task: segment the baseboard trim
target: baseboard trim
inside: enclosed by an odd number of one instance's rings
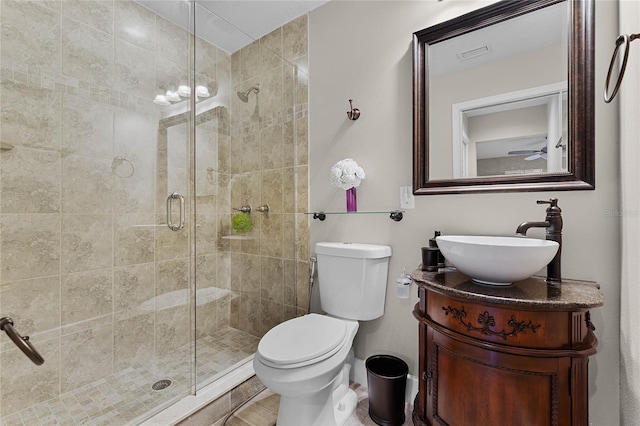
[[[363,385],[363,386],[367,386],[367,375],[366,370],[365,361],[361,359],[355,358],[353,367],[351,370],[350,379],[353,381]],[[407,378],[405,397],[406,402],[413,404],[415,397],[418,392],[418,381],[416,377],[409,374]]]

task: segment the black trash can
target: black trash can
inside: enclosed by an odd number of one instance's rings
[[[408,366],[402,359],[389,355],[375,355],[368,358],[365,364],[367,372],[367,381],[369,404],[369,414],[372,420],[379,425],[389,426],[402,425],[405,420],[405,396],[406,382],[408,371]]]

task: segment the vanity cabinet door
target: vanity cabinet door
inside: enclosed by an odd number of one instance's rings
[[[428,418],[426,410],[427,404],[427,397],[430,393],[430,376],[425,345],[424,344],[427,340],[427,332],[432,329],[425,324],[421,323],[419,326],[419,368],[420,376],[418,393],[414,402],[414,417],[413,422],[417,425],[422,425],[424,419]],[[418,416],[418,420],[416,419],[416,415]]]
[[[426,335],[426,348],[427,352],[425,386],[426,419],[433,425],[449,425],[454,426],[481,425],[571,425],[571,398],[569,385],[571,358],[538,358],[501,353],[464,343],[440,333],[427,326]]]

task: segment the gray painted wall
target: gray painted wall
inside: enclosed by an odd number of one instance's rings
[[[378,353],[395,354],[408,362],[411,374],[417,371],[418,347],[417,323],[411,313],[417,298],[413,287],[410,300],[396,298],[395,280],[405,267],[410,272],[420,264],[420,249],[436,229],[446,233],[478,233],[492,235],[512,235],[517,225],[525,220],[544,219],[544,206],[535,205],[537,199],[557,197],[564,216],[563,273],[565,277],[598,281],[606,298],[606,306],[591,311],[600,345],[590,364],[590,408],[592,425],[616,425],[619,421],[619,356],[619,298],[620,266],[619,203],[619,140],[618,113],[615,105],[605,105],[600,96],[613,42],[618,35],[617,2],[608,1],[596,3],[596,94],[596,191],[421,196],[416,198],[415,209],[407,211],[403,221],[395,223],[387,215],[329,216],[325,222],[311,221],[311,245],[320,240],[383,243],[393,246],[385,314],[381,319],[362,323],[355,342],[356,357],[363,359]],[[412,183],[412,69],[411,36],[413,32],[491,3],[476,1],[437,2],[403,1],[333,1],[310,13],[310,170],[310,206],[312,210],[345,211],[345,192],[330,185],[329,176],[330,167],[340,159],[352,157],[366,170],[367,177],[358,189],[358,210],[395,209],[399,207],[399,187]],[[363,114],[357,122],[346,120],[349,98]],[[532,230],[531,237],[545,238],[542,230]]]

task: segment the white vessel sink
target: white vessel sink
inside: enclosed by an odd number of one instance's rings
[[[504,286],[530,277],[541,270],[554,258],[559,246],[558,242],[536,239],[530,239],[522,237],[466,236],[438,236],[436,240],[439,248],[445,258],[461,272],[469,276],[475,281],[482,284]]]

